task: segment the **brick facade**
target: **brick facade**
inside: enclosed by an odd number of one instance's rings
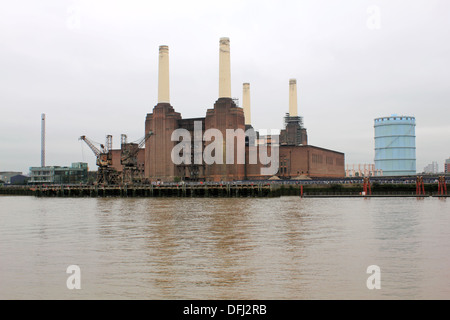
[[[212,109],[208,109],[204,118],[182,119],[181,115],[168,103],[160,103],[154,107],[153,113],[148,114],[145,123],[145,132],[153,131],[153,135],[146,141],[145,150],[141,155],[140,162],[144,156],[145,177],[150,181],[172,181],[177,178],[185,180],[218,181],[254,180],[268,179],[272,176],[265,176],[261,174],[262,166],[258,159],[258,164],[249,164],[249,146],[245,146],[245,164],[237,164],[238,144],[236,138],[234,148],[234,164],[226,164],[226,143],[227,129],[241,129],[244,133],[246,128],[243,109],[236,106],[231,98],[219,98]],[[281,178],[290,179],[298,176],[321,177],[345,177],[345,155],[342,153],[313,146],[307,145],[307,134],[305,128],[289,128],[283,133],[292,138],[280,141],[279,152],[279,167],[277,175]],[[176,165],[172,162],[171,155],[172,148],[179,142],[171,141],[172,132],[179,128],[185,129],[190,133],[192,142],[191,150],[194,155],[194,125],[196,121],[201,124],[202,132],[201,152],[212,142],[202,140],[204,132],[209,129],[218,129],[224,138],[223,151],[223,164],[195,164],[192,155],[191,164]],[[302,130],[301,134],[294,137],[292,133],[297,130]],[[302,141],[294,140],[299,136]],[[113,158],[117,160],[117,155],[113,154]],[[291,144],[287,143],[291,140],[295,141]],[[270,146],[268,150],[270,156]]]

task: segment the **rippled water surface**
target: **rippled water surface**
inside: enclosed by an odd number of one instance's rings
[[[414,198],[380,198],[304,199],[288,197],[262,199],[248,198],[157,198],[88,198],[84,199],[17,197],[0,198],[0,299],[375,299],[450,299],[450,200],[432,198],[419,200]],[[371,264],[381,267],[381,290],[369,290],[366,285],[367,269]],[[79,265],[81,272],[81,290],[69,290],[66,285],[68,265]]]

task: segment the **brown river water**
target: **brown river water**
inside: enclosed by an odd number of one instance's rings
[[[310,299],[450,299],[450,199],[376,198],[302,199],[298,197],[262,198],[46,198],[0,196],[0,299],[283,299],[287,300]],[[379,266],[381,288],[369,290],[366,281],[371,276],[366,269],[373,264]],[[69,290],[65,282],[71,274],[65,271],[69,265],[78,265],[80,289]]]

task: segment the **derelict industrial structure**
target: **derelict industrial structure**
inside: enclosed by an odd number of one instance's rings
[[[158,101],[151,113],[147,114],[145,121],[145,148],[133,149],[133,170],[139,172],[144,181],[150,182],[159,181],[229,181],[279,179],[298,179],[312,177],[345,177],[345,157],[343,153],[308,145],[307,132],[303,125],[303,119],[298,115],[297,104],[297,84],[295,79],[289,79],[289,111],[284,118],[285,126],[280,132],[279,136],[261,136],[252,129],[250,107],[250,83],[243,83],[243,108],[239,107],[232,98],[231,93],[230,43],[228,38],[221,38],[219,52],[219,96],[213,107],[207,110],[204,117],[184,119],[170,103],[169,68],[169,46],[159,46]],[[225,148],[225,141],[223,148],[217,148],[213,152],[224,160],[210,163],[198,157],[213,140],[202,138],[211,129],[225,137],[230,130],[237,132],[253,132],[255,139],[238,135],[232,139],[245,139],[245,143],[237,143],[232,148],[231,162],[225,161],[229,157],[230,149]],[[191,144],[183,151],[190,150],[192,154],[184,157],[185,161],[179,163],[173,161],[173,150],[182,140],[174,141],[173,134],[177,130],[191,136]],[[267,149],[270,156],[274,149],[268,147],[277,147],[276,171],[267,173],[268,164],[260,161],[252,161],[252,151],[260,152],[261,148]],[[123,145],[121,150],[108,150],[108,166],[119,173],[125,173],[126,168],[121,161],[124,151]],[[241,161],[237,158],[241,151]]]

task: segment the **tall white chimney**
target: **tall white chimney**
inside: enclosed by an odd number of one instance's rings
[[[45,115],[43,112],[41,115],[41,167],[45,167]]]
[[[169,79],[169,48],[165,45],[161,45],[159,48],[159,64],[158,99],[158,103],[170,103]]]
[[[219,62],[219,98],[231,98],[231,81],[230,60],[230,42],[229,38],[220,38]]]
[[[247,125],[251,125],[251,118],[250,99],[250,84],[248,83],[244,83],[243,86],[243,107],[244,111],[245,123]]]
[[[289,82],[289,114],[291,117],[295,117],[298,116],[297,97],[297,88],[296,79],[290,79]]]

